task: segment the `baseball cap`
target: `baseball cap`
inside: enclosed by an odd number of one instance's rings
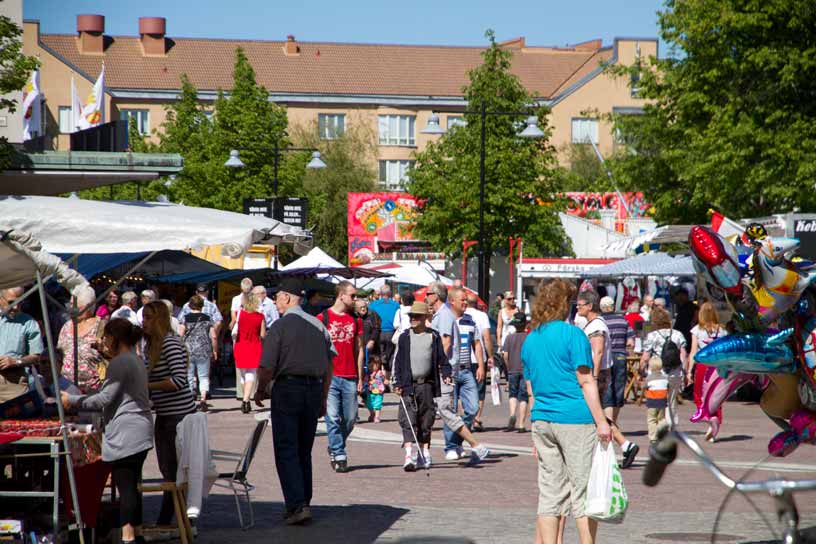
[[[282,281],[278,287],[278,292],[285,292],[294,295],[299,296],[303,296],[303,283],[299,280],[295,278],[287,278]]]
[[[205,283],[199,283],[196,287],[196,292],[203,293],[205,293],[209,291],[209,285]]]
[[[614,308],[615,304],[615,302],[612,298],[608,296],[605,296],[601,298],[599,302],[599,306],[603,308]]]

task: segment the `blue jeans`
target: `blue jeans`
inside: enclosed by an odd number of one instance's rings
[[[271,404],[271,420],[273,432],[275,463],[282,489],[287,512],[292,512],[301,506],[310,505],[312,497],[312,459],[311,455],[322,399],[323,383],[321,378],[289,377],[278,381],[272,389]]]
[[[460,369],[456,374],[454,381],[454,399],[453,410],[456,411],[460,400],[464,411],[463,420],[468,429],[471,429],[475,416],[478,411],[478,386],[474,374],[467,369]],[[463,438],[444,425],[445,447],[446,452],[460,448],[463,442]]]
[[[329,454],[333,456],[335,460],[347,460],[345,447],[347,438],[351,433],[356,422],[358,410],[357,393],[357,379],[353,378],[332,377],[331,383],[328,394],[325,421],[327,429]]]
[[[211,359],[210,357],[195,357],[191,356],[188,368],[188,382],[191,390],[195,395],[196,389],[196,376],[198,379],[198,388],[199,392],[202,396],[209,391],[209,387],[210,383],[209,378]]]

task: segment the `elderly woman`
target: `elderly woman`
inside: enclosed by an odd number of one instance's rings
[[[534,446],[537,454],[539,494],[537,525],[538,541],[546,544],[558,542],[560,520],[571,511],[576,521],[580,542],[586,544],[594,542],[598,523],[585,515],[586,491],[595,447],[598,439],[607,443],[611,438],[611,430],[603,413],[597,386],[593,373],[593,360],[589,341],[582,330],[566,322],[575,290],[573,285],[561,279],[543,280],[539,287],[532,308],[532,329],[522,347],[523,372],[533,404],[531,415]]]
[[[67,321],[63,326],[58,337],[57,348],[62,358],[62,376],[74,383],[76,367],[78,379],[76,384],[83,394],[95,393],[101,386],[105,374],[106,360],[96,347],[101,336],[103,323],[102,319],[96,316],[94,310],[96,295],[92,287],[88,287],[77,294],[76,305],[80,312],[77,318],[76,330],[77,346],[77,360],[75,360],[74,345],[74,324],[72,320]]]

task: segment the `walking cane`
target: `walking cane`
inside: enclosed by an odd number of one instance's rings
[[[411,422],[405,401],[402,395],[400,393],[399,397],[404,411],[415,442],[416,443],[420,458],[424,467],[425,467],[427,471],[427,467],[421,445],[418,440],[417,435]]]

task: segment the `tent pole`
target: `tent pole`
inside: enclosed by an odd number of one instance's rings
[[[37,288],[39,292],[43,317],[43,322],[49,354],[51,374],[55,393],[65,452],[66,466],[76,522],[78,527],[80,544],[84,544],[84,536],[73,465],[72,457],[68,439],[68,432],[65,422],[65,414],[61,400],[59,381],[59,375],[56,368],[56,356],[48,314],[45,291],[41,274],[38,269],[36,273],[37,281]],[[54,489],[55,493],[59,490]]]

